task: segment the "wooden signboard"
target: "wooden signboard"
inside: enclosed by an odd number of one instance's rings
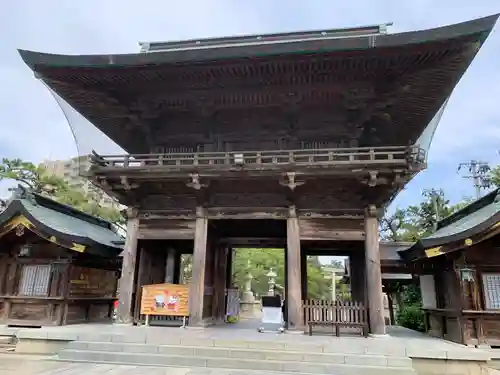
[[[149,316],[152,315],[186,317],[189,315],[188,305],[189,299],[189,285],[166,284],[143,285],[141,303],[141,314],[146,315],[146,324],[149,324]]]
[[[70,273],[70,297],[108,297],[110,298],[115,296],[116,292],[117,277],[115,272],[113,271],[98,269],[84,267],[72,266]]]

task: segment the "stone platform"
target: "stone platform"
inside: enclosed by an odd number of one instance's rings
[[[471,348],[429,337],[399,327],[391,327],[386,337],[354,337],[310,336],[291,334],[261,333],[257,331],[235,327],[195,329],[101,325],[90,324],[34,329],[0,328],[0,335],[8,335],[17,337],[16,353],[56,353],[55,359],[74,362],[112,363],[126,365],[137,365],[229,369],[279,373],[359,375],[366,374],[451,374],[486,375],[491,354],[487,351]]]

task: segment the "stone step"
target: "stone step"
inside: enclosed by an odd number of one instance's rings
[[[190,337],[186,335],[161,335],[156,331],[149,334],[133,332],[129,334],[101,334],[91,333],[78,335],[78,341],[138,344],[163,345],[175,345],[195,347],[212,347],[231,348],[288,351],[292,352],[333,353],[364,354],[382,355],[400,357],[408,356],[406,345],[394,345],[394,341],[381,339],[363,338],[332,338],[327,341],[320,342],[311,340],[309,336],[300,336],[295,340],[290,340],[290,337],[280,336],[269,339],[247,339],[243,340],[231,339]]]
[[[370,366],[405,367],[409,368],[413,365],[411,359],[407,357],[392,357],[380,355],[340,353],[332,353],[296,351],[285,351],[238,348],[210,347],[205,347],[170,345],[134,344],[116,343],[105,343],[76,341],[68,344],[68,349],[87,351],[161,354],[179,356],[194,356],[199,357],[222,358],[261,360],[271,360],[289,362],[305,362],[339,364],[365,365]]]
[[[58,356],[59,360],[100,363],[110,363],[136,365],[187,367],[208,368],[219,368],[228,369],[285,372],[308,374],[364,375],[409,375],[415,373],[411,365],[389,367],[387,364],[376,366],[359,363],[332,363],[324,362],[304,361],[299,352],[295,360],[279,359],[279,355],[272,359],[253,359],[234,357],[217,357],[214,353],[221,355],[230,354],[220,349],[210,352],[199,352],[205,348],[193,348],[193,355],[179,354],[173,354],[134,352],[117,352],[101,350],[97,351],[91,350],[67,349],[60,351]],[[196,349],[198,353],[194,354]]]
[[[0,336],[0,345],[10,345],[14,344],[15,340],[16,339],[12,336]]]

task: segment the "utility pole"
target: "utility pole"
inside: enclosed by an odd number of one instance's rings
[[[491,169],[488,163],[486,162],[476,160],[472,160],[468,162],[460,163],[458,167],[458,171],[466,169],[469,173],[461,177],[472,180],[473,184],[475,188],[476,199],[479,199],[481,196],[481,189],[488,189],[491,185],[491,181],[488,175]]]

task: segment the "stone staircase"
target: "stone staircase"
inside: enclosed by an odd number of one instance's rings
[[[412,367],[412,360],[405,356],[404,352],[388,345],[367,345],[372,339],[332,340],[332,345],[302,344],[300,335],[292,341],[245,341],[210,339],[189,339],[160,344],[122,342],[118,339],[107,341],[79,340],[70,342],[66,348],[59,352],[57,359],[63,361],[159,366],[243,370],[247,373],[263,373],[296,374],[375,375],[403,375],[416,374]]]
[[[11,336],[0,336],[0,352],[4,352],[15,351],[16,341],[15,337]]]

